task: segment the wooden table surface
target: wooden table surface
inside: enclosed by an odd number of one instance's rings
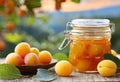
[[[97,73],[92,74],[84,73],[73,72],[71,76],[69,77],[64,77],[56,76],[58,77],[54,80],[50,82],[90,82],[88,81],[93,82],[99,81],[102,82],[100,81],[105,82],[117,82],[115,81],[120,82],[120,74],[115,75],[117,76],[109,77],[103,77],[101,76]],[[19,79],[13,80],[4,80],[0,79],[0,82],[41,82],[31,78],[31,76],[25,76]]]
[[[97,73],[79,73],[74,71],[71,75],[70,77],[64,77],[56,76],[58,77],[54,80],[50,82],[90,82],[88,81],[93,82],[100,81],[107,82],[105,81],[113,82],[118,81],[116,82],[120,81],[120,74],[116,74],[115,76],[111,77],[103,77]],[[23,76],[22,78],[14,80],[4,80],[0,79],[0,82],[41,82],[34,79],[31,78],[31,76],[26,75],[28,76]],[[0,59],[0,62],[4,60],[2,59]]]

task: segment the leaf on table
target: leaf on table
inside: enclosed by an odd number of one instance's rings
[[[120,59],[116,57],[111,54],[105,54],[104,57],[104,59],[108,59],[114,61],[116,63],[117,67],[117,73],[120,73]]]
[[[55,73],[52,72],[46,69],[37,69],[37,74],[33,76],[34,79],[42,81],[51,81],[55,79],[56,79],[56,77]]]
[[[21,77],[22,76],[18,68],[12,65],[8,64],[0,64],[0,79],[17,79]]]
[[[59,61],[64,60],[68,60],[68,58],[66,54],[62,53],[55,53],[57,54],[53,55],[53,58],[58,60]]]

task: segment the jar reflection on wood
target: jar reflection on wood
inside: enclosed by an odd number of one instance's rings
[[[111,53],[111,45],[110,41],[111,37],[111,33],[114,32],[114,24],[111,24],[109,20],[107,19],[75,19],[68,23],[67,24],[65,34],[65,38],[61,45],[60,45],[59,49],[61,50],[67,46],[69,44],[70,44],[69,59],[69,60],[73,65],[76,71],[83,72],[92,72],[96,71],[97,65],[102,59],[103,61],[103,55],[107,53]],[[64,43],[67,39],[68,43],[65,45]]]

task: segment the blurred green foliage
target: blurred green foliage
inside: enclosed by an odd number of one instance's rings
[[[112,35],[111,42],[111,48],[117,51],[117,53],[120,53],[120,33],[119,35],[120,31],[120,19],[110,19],[111,22],[115,24],[115,31]]]
[[[80,3],[81,0],[72,0],[73,2]]]
[[[41,3],[40,5],[41,0],[25,0],[25,4],[30,11],[33,12],[33,8],[41,7]]]
[[[41,12],[37,18],[36,18],[34,13],[33,10],[35,8],[41,7],[41,0],[9,0],[4,3],[3,2],[1,7],[0,5],[0,39],[2,39],[4,40],[6,44],[6,48],[2,51],[0,51],[0,57],[4,57],[9,53],[14,52],[14,49],[17,44],[23,41],[25,41],[29,43],[32,47],[37,47],[40,51],[45,49],[50,51],[53,54],[60,52],[63,52],[67,54],[69,53],[68,49],[70,48],[68,47],[64,50],[63,51],[59,51],[58,48],[64,37],[63,32],[61,33],[55,33],[50,29],[44,27],[44,23],[45,24],[49,21],[49,17],[48,17]],[[9,32],[6,26],[7,22],[11,21],[14,23],[15,26],[14,31]],[[78,3],[81,1],[79,0],[71,0],[74,2]],[[18,10],[19,11],[21,10],[25,11],[20,13],[22,14],[18,14]],[[9,12],[6,13],[6,8]],[[20,8],[24,6],[24,9],[22,9]],[[23,18],[22,16],[25,14],[25,15]],[[65,0],[60,0],[63,1],[67,1]],[[36,21],[36,20],[40,20],[41,21]],[[26,9],[25,7],[27,7],[27,11]],[[9,5],[6,5],[7,4]]]
[[[2,33],[2,37],[6,43],[6,47],[5,50],[1,51],[0,52],[0,57],[4,57],[9,53],[14,52],[14,49],[17,44],[24,41],[29,43],[32,46],[30,47],[35,47],[39,49],[40,51],[43,50],[48,50],[53,54],[60,52],[63,52],[68,54],[68,48],[64,49],[66,50],[60,51],[59,52],[58,48],[64,37],[63,32],[61,33],[55,34],[57,33],[55,33],[49,29],[49,30],[43,26],[45,25],[43,24],[46,24],[48,20],[47,16],[44,21],[42,18],[46,17],[44,16],[46,15],[42,15],[39,19],[40,21],[41,19],[41,24],[37,24],[39,23],[35,20],[39,18],[32,17],[34,16],[29,16],[25,18],[17,18],[15,19],[19,21],[19,23],[13,21],[15,24],[15,28],[13,32],[8,32],[5,25],[7,23],[8,19],[5,18],[1,20],[0,21],[5,22],[2,24],[0,24],[1,25],[3,29],[1,33]],[[14,15],[13,18],[11,19],[14,19]],[[42,17],[43,16],[45,17]]]
[[[12,32],[7,32],[4,25],[2,24],[0,24],[1,26],[3,25],[2,29],[3,28],[4,28],[3,35],[4,33],[3,37],[6,42],[6,46],[7,45],[5,50],[1,52],[0,53],[0,57],[5,57],[8,53],[13,52],[14,52],[14,49],[16,45],[20,42],[24,41],[28,42],[31,46],[31,47],[35,47],[39,49],[40,51],[43,50],[48,50],[53,54],[60,52],[63,52],[67,54],[68,56],[69,50],[69,46],[65,49],[63,51],[59,51],[58,48],[60,44],[64,38],[64,36],[63,32],[57,33],[57,34],[49,30],[43,26],[43,23],[36,25],[35,24],[35,18],[30,17],[30,18],[28,17],[20,20],[19,19],[20,24],[16,23],[15,31],[11,33]],[[120,27],[119,29],[120,25],[120,19],[110,19],[111,22],[115,23],[116,27],[115,26],[115,31],[112,35],[111,42],[111,48],[115,50],[119,53],[120,53],[120,36],[119,38],[120,34],[119,35]],[[43,21],[45,25],[46,22]],[[47,22],[49,19],[48,17]],[[41,20],[43,19],[38,19]]]

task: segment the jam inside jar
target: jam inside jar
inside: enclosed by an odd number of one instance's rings
[[[75,19],[68,23],[67,24],[65,34],[65,38],[60,47],[58,48],[61,50],[67,46],[69,44],[70,44],[69,59],[70,63],[74,66],[75,70],[79,72],[93,72],[97,71],[97,65],[102,59],[103,61],[103,55],[107,53],[111,53],[111,45],[110,41],[111,37],[111,33],[114,32],[114,24],[111,24],[109,20],[107,19]],[[68,41],[66,45],[64,45],[65,41]]]

